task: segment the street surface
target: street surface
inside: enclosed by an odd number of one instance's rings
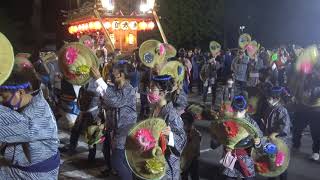
[[[83,179],[98,180],[115,180],[120,179],[111,175],[107,177],[101,176],[101,171],[105,169],[102,152],[97,150],[97,160],[93,163],[89,163],[87,159],[88,152],[86,143],[81,139],[75,155],[71,157],[65,154],[62,154],[60,173],[59,179],[64,180],[70,179],[79,180]],[[309,158],[311,151],[312,143],[310,134],[307,130],[304,134],[302,140],[302,145],[300,152],[292,154],[289,169],[289,176],[288,180],[319,180],[320,161],[316,162],[310,161]],[[210,149],[210,137],[208,129],[210,122],[208,121],[197,121],[195,124],[202,134],[200,165],[199,169],[200,173],[200,180],[218,180],[222,178],[219,175],[219,160],[221,159],[222,149],[221,147],[215,150]],[[68,143],[69,133],[65,131],[60,131],[59,136],[62,143]],[[192,94],[189,99],[189,101],[196,102],[201,102],[201,98]],[[262,180],[267,179],[262,177],[257,177],[256,180]],[[212,99],[210,95],[208,99]]]

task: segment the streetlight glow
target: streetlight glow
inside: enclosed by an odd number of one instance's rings
[[[104,8],[109,11],[113,11],[114,10],[114,6],[112,2],[112,0],[100,0],[101,3],[103,8]]]

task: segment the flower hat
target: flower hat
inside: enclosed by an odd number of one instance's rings
[[[88,83],[91,78],[90,73],[90,68],[93,67],[98,67],[98,59],[96,55],[89,48],[82,44],[77,42],[72,42],[74,43],[69,43],[62,47],[59,52],[59,65],[64,76],[67,81],[74,85],[84,85]]]
[[[134,127],[130,131],[126,141],[125,149],[125,153],[126,159],[130,168],[135,175],[141,179],[161,179],[165,175],[166,169],[166,161],[164,155],[166,148],[166,141],[165,136],[161,134],[162,130],[167,126],[163,119],[155,118],[150,118],[139,123]]]

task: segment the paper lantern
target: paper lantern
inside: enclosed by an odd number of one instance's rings
[[[94,24],[94,30],[100,30],[102,27],[100,22],[99,21],[95,21]]]
[[[112,29],[114,30],[118,30],[120,27],[120,22],[118,21],[113,21],[112,24]]]
[[[149,25],[145,22],[143,21],[139,23],[139,30],[146,30],[148,26]]]
[[[153,30],[155,26],[154,22],[150,21],[148,24],[148,29]]]
[[[127,38],[127,40],[128,44],[133,45],[135,41],[135,36],[134,35],[130,33]]]
[[[83,26],[83,30],[85,31],[89,31],[89,27],[88,23],[84,23]]]
[[[71,26],[68,28],[68,32],[71,34],[75,33],[74,32],[74,30],[73,26]]]
[[[130,29],[133,30],[137,30],[138,28],[138,23],[135,21],[131,21],[129,24]]]
[[[80,24],[77,26],[78,32],[82,32],[82,25]]]
[[[129,28],[129,22],[127,21],[123,21],[123,23],[122,21],[120,25],[122,30],[128,30]]]
[[[110,29],[111,27],[111,23],[109,22],[104,22],[103,24],[106,29]]]
[[[89,30],[93,30],[94,28],[94,22],[90,22],[88,23],[89,29]]]

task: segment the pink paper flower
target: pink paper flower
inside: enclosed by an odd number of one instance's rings
[[[312,66],[311,62],[307,61],[306,61],[302,63],[301,62],[299,69],[301,70],[299,71],[305,74],[310,74],[312,71]]]
[[[22,65],[23,69],[30,69],[34,66],[32,64],[27,62],[23,62]]]
[[[247,51],[249,52],[253,52],[255,48],[251,45],[247,45],[246,48]]]
[[[152,134],[152,132],[148,129],[141,129],[137,131],[134,136],[136,141],[141,148],[144,152],[148,151],[154,148],[156,143],[156,141]]]
[[[77,58],[78,56],[78,52],[76,48],[72,47],[68,47],[66,51],[65,57],[66,59],[66,63],[69,65],[73,64]]]
[[[165,47],[162,43],[159,48],[159,51],[160,55],[164,55],[165,51]]]
[[[93,46],[93,44],[92,40],[85,40],[84,43],[85,46],[89,48],[92,48]]]
[[[275,162],[277,167],[279,167],[283,165],[285,158],[285,153],[281,152],[279,152],[276,154],[276,158]]]

